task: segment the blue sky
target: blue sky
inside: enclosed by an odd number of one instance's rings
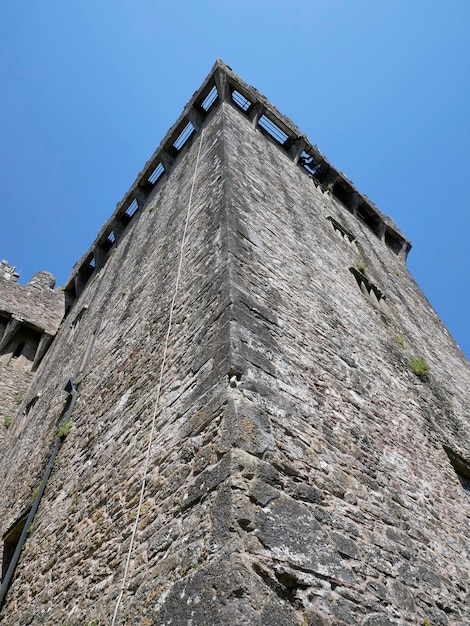
[[[470,96],[470,2],[466,0],[328,0],[291,3],[259,0],[229,2],[210,0],[161,2],[146,0],[26,0],[2,3],[0,51],[0,179],[2,227],[0,231],[0,257],[17,266],[23,283],[41,268],[55,273],[59,285],[65,283],[74,263],[81,257],[185,104],[219,56],[298,125],[339,170],[343,171],[383,212],[391,216],[413,244],[407,266],[463,350],[469,355],[470,255],[470,177],[468,171]]]

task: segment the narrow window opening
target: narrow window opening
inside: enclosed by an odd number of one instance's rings
[[[218,97],[218,92],[215,85],[212,88],[204,99],[201,104],[202,109],[207,112],[208,112],[213,105],[216,101]]]
[[[188,124],[184,128],[173,144],[173,147],[179,152],[185,144],[189,139],[195,131],[195,129],[192,123],[188,121]]]
[[[164,173],[165,171],[163,166],[160,162],[152,172],[148,178],[148,182],[152,183],[152,185],[156,184],[156,183]]]
[[[282,145],[285,143],[289,136],[278,126],[273,122],[266,116],[262,115],[259,120],[258,125],[264,131],[270,136],[278,143]]]
[[[249,100],[238,91],[237,90],[233,90],[232,95],[232,99],[233,101],[242,111],[247,112],[250,108],[252,106],[252,102]]]
[[[455,453],[448,447],[444,446],[444,449],[453,468],[456,473],[459,480],[464,490],[470,494],[470,463],[465,460],[461,457]]]
[[[27,515],[25,515],[10,531],[4,538],[3,545],[2,574],[2,582],[7,572],[15,551],[20,539],[27,520]]]

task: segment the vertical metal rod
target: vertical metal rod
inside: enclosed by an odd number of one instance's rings
[[[52,470],[55,459],[63,443],[65,436],[61,436],[56,439],[54,448],[45,471],[40,487],[29,513],[24,527],[8,568],[0,588],[0,610],[2,607],[13,577],[24,545],[28,534],[28,531],[33,521]],[[78,392],[74,383],[71,383],[71,400],[64,419],[68,421],[71,417],[74,406],[78,396]]]

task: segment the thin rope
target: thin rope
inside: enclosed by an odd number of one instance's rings
[[[190,215],[192,204],[192,200],[198,168],[204,130],[202,130],[201,135],[190,193],[185,223],[182,237],[178,269],[175,286],[175,290],[170,307],[169,321],[165,341],[156,398],[153,411],[149,441],[144,466],[140,496],[133,528],[122,581],[120,592],[117,599],[111,626],[115,626],[115,624],[121,601],[125,590],[132,552],[141,512],[144,497],[146,482],[150,459],[151,447],[153,442],[156,420],[167,354],[175,304],[178,293],[180,279],[184,257],[184,250]]]

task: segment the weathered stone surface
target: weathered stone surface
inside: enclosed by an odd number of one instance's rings
[[[64,293],[60,290],[54,291],[55,277],[48,272],[37,272],[25,286],[17,283],[19,276],[5,260],[0,263],[0,444],[9,428],[14,429],[13,425],[18,412],[28,410],[27,404],[23,402],[33,379],[31,372],[35,370],[57,331],[64,315]]]
[[[183,126],[174,127],[162,144],[168,169],[141,204],[89,278],[69,282],[77,287],[70,312],[36,372],[23,402],[39,396],[26,416],[19,411],[0,451],[0,523],[5,534],[30,507],[66,406],[65,382],[71,377],[79,381],[79,397],[73,412],[73,426],[62,446],[1,613],[3,624],[110,624],[121,586],[148,457],[144,495],[116,624],[294,626],[450,624],[470,624],[469,600],[470,500],[443,447],[469,461],[470,366],[406,270],[402,255],[293,160],[293,155],[253,125],[255,108],[246,115],[221,96],[192,140],[177,154],[168,143]],[[235,86],[273,117],[277,113],[228,71],[213,84]],[[352,271],[363,264],[368,282],[386,295],[386,309],[360,287]],[[425,378],[416,377],[408,364],[413,353],[425,359],[431,369]],[[357,239],[354,245],[333,226],[330,216]],[[188,207],[190,211],[180,273],[179,255]],[[170,307],[175,296],[170,330]]]

